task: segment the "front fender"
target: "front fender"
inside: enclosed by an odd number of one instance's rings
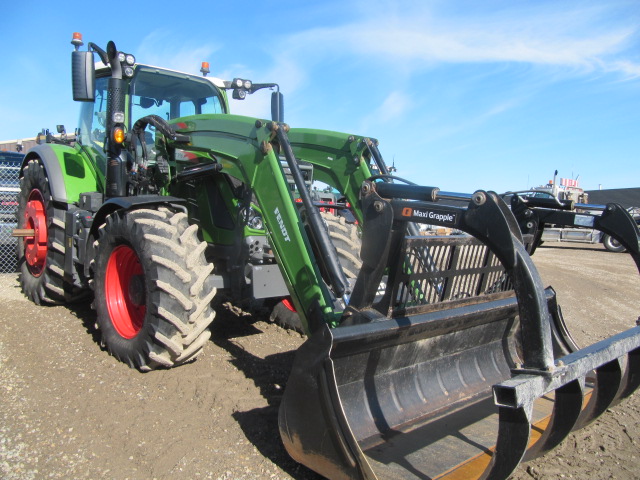
[[[124,197],[116,197],[106,200],[94,215],[91,226],[86,239],[84,252],[82,252],[82,256],[85,260],[84,264],[85,274],[89,279],[91,275],[90,267],[91,261],[95,256],[94,242],[99,236],[99,229],[101,225],[105,223],[107,216],[118,210],[132,210],[138,208],[161,205],[170,206],[184,210],[186,214],[185,200],[176,197],[155,195],[140,195],[142,196]]]
[[[73,147],[67,145],[53,144],[40,144],[29,150],[26,154],[21,168],[21,172],[30,160],[39,158],[45,168],[53,200],[57,202],[70,203],[78,202],[80,193],[98,191],[99,187],[96,173],[91,161]]]
[[[170,196],[154,195],[138,195],[140,196],[122,197],[114,197],[105,201],[100,208],[94,215],[90,233],[94,238],[98,238],[98,229],[104,223],[107,216],[118,210],[130,210],[147,206],[160,205],[168,205],[183,209],[186,213],[186,209],[183,205],[187,200]]]

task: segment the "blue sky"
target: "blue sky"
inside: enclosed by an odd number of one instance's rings
[[[200,1],[160,2],[140,2],[109,12],[108,2],[99,7],[26,1],[5,4],[0,47],[4,75],[0,76],[0,141],[34,136],[41,128],[53,129],[61,122],[73,131],[79,106],[72,101],[70,82],[71,33],[82,32],[85,39],[103,46],[113,39],[120,50],[135,54],[137,61],[197,73],[203,60],[210,62],[212,75],[226,79],[240,76],[258,82],[278,82],[285,96],[285,120],[293,127],[322,128],[376,137],[386,161],[395,163],[400,176],[448,191],[470,192],[477,189],[514,190],[547,182],[557,168],[561,177],[579,178],[584,189],[639,187],[640,183],[640,7],[638,0],[618,1],[368,1],[352,0],[317,2],[292,1],[232,2]],[[235,113],[268,118],[268,94],[257,94],[232,107]],[[111,17],[113,25],[107,26],[103,19]]]

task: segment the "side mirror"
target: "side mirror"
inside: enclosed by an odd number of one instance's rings
[[[88,51],[72,51],[72,88],[74,101],[93,102],[95,98],[95,70],[93,53]]]
[[[278,91],[273,91],[271,97],[271,112],[272,120],[276,122],[280,122],[280,123],[284,122],[284,117],[283,94]]]

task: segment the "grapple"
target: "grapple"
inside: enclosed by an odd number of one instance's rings
[[[495,193],[479,191],[472,195],[444,193],[435,188],[366,182],[361,193],[364,216],[362,256],[363,265],[339,328],[320,327],[299,350],[280,408],[280,431],[286,448],[293,458],[330,479],[388,479],[407,478],[434,479],[507,478],[521,461],[531,459],[553,448],[574,429],[582,427],[640,385],[640,326],[579,350],[566,328],[553,288],[545,288],[526,248],[535,240],[535,234],[523,236],[515,216]],[[622,229],[620,239],[640,267],[639,234],[634,222],[631,227],[621,208],[613,206],[593,221],[615,236]],[[424,223],[453,227],[469,234],[444,237],[407,236],[407,224]],[[465,206],[441,205],[443,199],[463,201]]]

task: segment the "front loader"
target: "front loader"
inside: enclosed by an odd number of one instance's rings
[[[84,103],[75,142],[43,143],[27,153],[22,169],[18,234],[22,291],[36,303],[66,303],[92,295],[103,344],[119,359],[141,370],[179,365],[194,359],[208,342],[213,300],[223,294],[237,300],[283,300],[295,311],[308,338],[297,353],[280,407],[279,422],[283,444],[293,458],[328,478],[507,478],[520,462],[542,454],[557,445],[573,429],[584,425],[636,389],[640,381],[640,327],[636,327],[580,350],[565,326],[553,289],[545,288],[527,250],[536,235],[522,232],[516,216],[495,193],[482,190],[466,195],[410,184],[391,175],[373,138],[321,130],[290,128],[282,119],[282,94],[272,92],[272,120],[230,115],[227,90],[237,99],[276,84],[256,84],[240,79],[229,81],[196,76],[136,63],[134,56],[118,51],[112,41],[105,50],[92,43],[81,52],[82,39],[74,34],[72,61],[74,99]],[[311,174],[345,200],[334,209],[348,209],[355,223],[320,210],[309,188]],[[450,227],[469,234],[446,237],[418,236],[420,223]],[[619,236],[638,265],[638,227]],[[94,51],[102,62],[95,71]]]

